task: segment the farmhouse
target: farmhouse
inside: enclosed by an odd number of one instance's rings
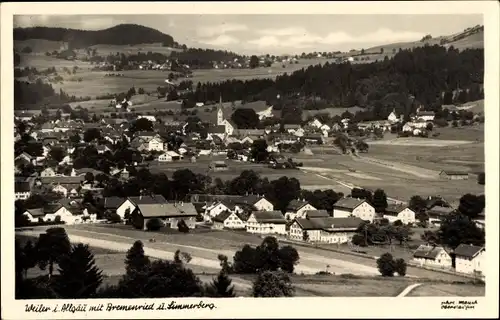
[[[223,212],[232,212],[236,213],[240,211],[240,209],[236,207],[231,203],[225,200],[221,201],[219,201],[214,203],[210,205],[205,206],[205,219],[206,221],[210,221],[214,218],[219,215]]]
[[[465,180],[469,179],[469,174],[466,172],[456,171],[452,171],[442,170],[439,175],[441,178],[451,180]]]
[[[213,223],[213,228],[216,229],[225,229],[223,228],[230,229],[245,229],[245,222],[241,216],[237,213],[232,212],[228,211],[224,211],[212,219]]]
[[[48,222],[49,221],[53,222],[59,219],[66,224],[77,224],[82,222],[82,216],[75,215],[64,206],[59,203],[51,204],[44,207],[44,221]],[[80,213],[82,212],[77,212]]]
[[[45,213],[43,209],[44,208],[38,208],[34,209],[29,209],[24,212],[23,215],[27,217],[28,220],[32,223],[36,223],[44,220]]]
[[[194,228],[197,214],[196,210],[192,203],[150,203],[146,204],[138,204],[132,215],[132,221],[135,227],[147,230],[148,221],[154,219],[158,219],[168,228],[177,228],[179,222],[184,221],[189,228]]]
[[[416,119],[420,119],[426,121],[434,121],[435,115],[434,111],[418,111],[416,115]]]
[[[364,220],[371,222],[375,219],[375,211],[374,207],[369,204],[366,200],[362,199],[358,199],[347,197],[336,202],[333,207],[333,217],[337,218],[353,216],[358,217]]]
[[[422,266],[427,266],[443,268],[452,268],[452,259],[448,252],[444,248],[440,246],[420,245],[417,249],[413,255],[413,261],[418,264]]]
[[[277,234],[286,235],[286,221],[283,215],[280,211],[254,211],[250,216],[247,221],[246,228],[247,232],[251,233],[264,234]]]
[[[384,215],[382,216],[390,221],[391,223],[399,220],[404,224],[408,224],[417,222],[416,221],[416,217],[415,219],[416,213],[414,211],[407,206],[395,205],[389,205],[386,209]]]
[[[316,208],[314,207],[306,201],[304,200],[300,200],[294,199],[287,205],[285,216],[286,220],[293,220],[297,217],[304,217],[303,213],[310,210],[316,210]]]
[[[471,274],[475,272],[481,272],[482,275],[484,275],[485,269],[485,248],[483,247],[465,244],[461,244],[454,250],[455,256],[455,270],[458,272]]]
[[[166,152],[159,156],[158,159],[159,162],[169,162],[176,161],[181,159],[181,155],[173,151],[166,151]]]
[[[15,184],[15,200],[24,200],[28,199],[31,195],[31,187],[29,182],[25,181],[19,182],[21,181],[16,181]]]
[[[429,222],[437,226],[439,226],[441,222],[442,219],[451,214],[454,212],[454,209],[450,207],[446,207],[438,205],[434,206],[427,211],[429,218]]]
[[[294,240],[313,242],[330,243],[346,243],[351,241],[353,236],[363,220],[357,217],[337,218],[331,217],[302,218],[296,218],[290,227],[289,237]]]

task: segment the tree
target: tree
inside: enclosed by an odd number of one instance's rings
[[[479,214],[484,210],[485,204],[484,196],[477,196],[469,193],[464,195],[460,198],[460,203],[458,209],[458,211],[471,219],[477,218]]]
[[[290,277],[285,273],[281,271],[264,271],[258,275],[257,279],[254,281],[252,290],[253,292],[253,297],[293,297],[295,289],[293,287],[291,283]]]
[[[236,125],[238,129],[254,129],[258,127],[259,123],[259,117],[255,111],[253,109],[249,108],[240,108],[235,110],[233,114],[231,115],[231,119]]]
[[[294,269],[294,266],[298,263],[299,259],[299,255],[296,249],[291,246],[287,245],[288,246],[284,246],[278,250],[278,254],[280,263],[279,262],[280,269],[284,271],[289,273],[293,273]]]
[[[60,162],[64,159],[65,156],[65,152],[62,148],[58,147],[52,147],[49,152],[49,155],[51,158],[59,163]]]
[[[80,143],[81,138],[80,138],[79,134],[75,134],[70,136],[70,142],[74,145]]]
[[[69,254],[63,257],[59,262],[59,275],[56,280],[56,292],[63,298],[75,299],[90,298],[94,296],[103,279],[102,272],[95,264],[94,256],[90,251],[88,245],[80,244],[76,244],[72,249]]]
[[[85,181],[91,183],[93,183],[94,180],[94,176],[92,172],[87,172],[85,175]]]
[[[407,265],[404,259],[400,258],[395,260],[395,272],[398,273],[399,276],[404,276],[406,275]]]
[[[251,158],[255,160],[255,162],[262,162],[267,160],[269,155],[269,152],[267,151],[268,145],[266,141],[262,139],[259,139],[254,141],[251,147],[250,154]]]
[[[91,142],[95,140],[99,140],[101,138],[101,134],[99,129],[97,128],[89,128],[91,129],[87,129],[84,133],[84,141],[87,143]]]
[[[250,57],[249,66],[252,69],[259,67],[259,58],[255,55],[253,55]]]
[[[308,240],[309,242],[309,235],[307,231],[305,229],[303,232],[303,241],[307,242]]]
[[[417,195],[410,197],[409,206],[409,208],[416,212],[417,213],[424,211],[427,205],[427,202],[421,197]]]
[[[454,249],[459,245],[463,243],[471,244],[479,246],[483,246],[485,241],[485,231],[477,227],[476,223],[463,214],[457,213],[455,214],[451,214],[445,217],[442,221],[439,229],[437,232],[437,237],[440,243],[449,247],[449,248]]]
[[[257,269],[256,260],[257,254],[256,249],[247,244],[242,247],[242,249],[236,252],[233,258],[233,267],[235,273],[244,274],[251,274],[256,273]]]
[[[159,230],[164,226],[162,222],[157,218],[151,218],[153,219],[149,219],[146,223],[146,227],[148,231],[155,231]]]
[[[373,195],[373,199],[372,204],[375,208],[375,212],[380,213],[384,213],[388,205],[387,201],[387,197],[383,189],[376,189]]]
[[[179,221],[177,225],[179,231],[185,233],[189,233],[190,230],[185,221],[183,219]]]
[[[147,269],[150,264],[149,258],[145,255],[144,250],[143,244],[140,240],[136,240],[133,245],[127,252],[125,261],[126,269],[126,273],[130,275],[135,272],[141,272]]]
[[[204,290],[201,281],[195,275],[191,269],[185,268],[183,264],[167,261],[159,260],[151,263],[145,271],[134,273],[131,275],[125,275],[118,287],[119,298],[141,298],[192,297],[198,297],[202,296]]]
[[[477,178],[478,184],[483,185],[485,185],[485,172],[480,172],[482,173],[479,173]]]
[[[71,247],[68,236],[64,228],[57,227],[59,228],[48,228],[44,234],[40,234],[37,244],[36,249],[38,253],[38,264],[41,270],[44,270],[47,265],[49,266],[49,280],[52,276],[53,272],[55,263],[59,263],[62,259],[70,253]]]
[[[231,285],[232,281],[225,272],[221,270],[216,278],[213,279],[213,280],[206,290],[209,297],[221,297],[219,298],[235,297],[234,290],[234,286]]]
[[[174,252],[174,262],[177,263],[181,264],[188,263],[190,262],[192,258],[190,254],[186,252],[183,252],[179,250],[176,250],[175,254]]]
[[[385,253],[377,259],[377,267],[382,276],[387,277],[391,277],[393,276],[395,271],[396,271],[396,265],[392,255],[389,253]]]

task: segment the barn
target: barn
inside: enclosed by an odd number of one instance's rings
[[[442,170],[439,175],[441,178],[451,180],[467,180],[469,179],[469,175],[467,172],[455,171],[450,171]]]

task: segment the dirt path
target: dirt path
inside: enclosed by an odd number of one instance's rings
[[[376,159],[364,156],[360,156],[353,158],[355,161],[359,161],[380,166],[391,169],[397,171],[407,173],[415,176],[419,178],[436,180],[438,177],[439,172],[433,170],[425,169],[415,166],[400,163],[392,161],[388,161]]]
[[[404,297],[408,295],[412,290],[421,285],[422,284],[416,283],[411,285],[410,285],[403,290],[397,297]]]

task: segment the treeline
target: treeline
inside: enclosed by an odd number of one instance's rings
[[[77,97],[68,95],[62,89],[57,93],[50,84],[45,83],[40,79],[38,79],[34,82],[29,82],[14,80],[14,103],[15,109],[23,109],[28,108],[31,106],[50,105],[54,105],[78,101]]]
[[[207,49],[195,48],[190,48],[183,51],[173,51],[170,56],[172,59],[176,59],[180,63],[189,65],[190,67],[201,68],[213,68],[213,62],[218,62],[222,61],[226,62],[233,61],[237,59],[242,62],[244,57],[233,52],[227,51]]]
[[[14,40],[42,39],[54,41],[68,42],[70,49],[83,48],[94,45],[104,44],[115,45],[132,45],[148,43],[162,43],[169,46],[174,46],[175,43],[173,37],[151,28],[134,24],[121,24],[110,28],[101,30],[81,30],[64,28],[44,27],[14,28]]]
[[[435,45],[399,51],[393,58],[368,64],[328,63],[317,65],[279,76],[274,81],[267,79],[243,81],[239,80],[230,80],[218,83],[207,83],[198,85],[195,91],[186,98],[201,101],[216,101],[221,93],[224,101],[245,100],[265,100],[274,105],[287,99],[299,100],[303,97],[313,98],[307,105],[307,109],[320,109],[326,107],[350,107],[355,106],[376,108],[374,117],[378,118],[389,113],[395,108],[398,113],[409,114],[421,103],[431,110],[438,110],[445,100],[449,102],[449,96],[456,88],[473,92],[471,98],[463,95],[459,100],[467,101],[485,96],[481,87],[484,75],[484,49],[455,50],[452,46],[448,49]]]

